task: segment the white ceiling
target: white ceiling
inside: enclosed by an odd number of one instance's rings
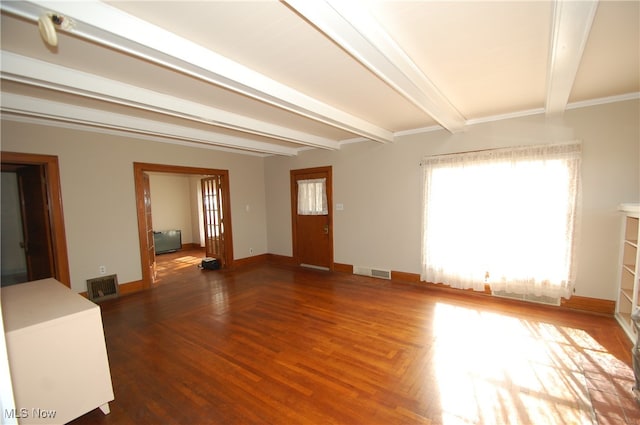
[[[560,114],[567,108],[639,97],[640,88],[640,1],[347,1],[343,0],[183,1],[101,1],[63,2],[1,0],[2,118],[120,133],[165,142],[262,154],[295,155],[303,148],[339,149],[342,143],[368,139],[389,144],[400,134],[441,129],[456,133],[473,123],[535,113]],[[37,19],[47,12],[63,16],[56,47],[48,46],[39,35]]]

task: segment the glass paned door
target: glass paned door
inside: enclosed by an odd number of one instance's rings
[[[217,258],[224,267],[225,262],[224,241],[225,234],[223,210],[223,175],[217,175],[201,179],[204,222],[205,240],[205,255],[208,257]]]

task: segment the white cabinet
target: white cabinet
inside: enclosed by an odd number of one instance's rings
[[[31,424],[66,423],[98,407],[106,414],[109,410],[108,403],[114,399],[101,316],[99,307],[54,279],[46,279],[5,287],[0,292],[7,350],[16,408],[2,413],[17,418],[20,424]]]
[[[640,305],[640,283],[639,279],[640,269],[640,251],[638,248],[638,243],[640,232],[639,222],[640,212],[640,205],[636,204],[622,204],[619,209],[623,214],[623,219],[618,280],[618,290],[616,308],[616,318],[632,341],[636,342],[636,331],[630,316]]]

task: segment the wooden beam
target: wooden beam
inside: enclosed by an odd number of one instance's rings
[[[35,22],[41,14],[52,10],[74,21],[71,31],[73,35],[173,70],[211,84],[222,87],[251,98],[294,113],[307,118],[380,142],[393,142],[393,134],[389,131],[302,93],[193,42],[102,2],[89,0],[81,2],[50,2],[42,1],[20,2],[0,2],[0,8],[4,11]]]
[[[31,58],[7,51],[0,50],[2,58],[2,79],[63,92],[166,115],[256,135],[313,147],[335,150],[339,149],[339,142],[304,132],[291,129],[210,106],[190,101],[92,74]]]
[[[589,35],[598,4],[597,0],[574,1],[570,0],[557,0],[554,5],[548,73],[546,105],[545,109],[547,114],[563,113],[566,108],[568,101]]]
[[[373,18],[366,9],[355,2],[340,0],[284,0],[293,8],[318,28],[328,37],[350,54],[364,66],[449,131],[454,132],[462,130],[466,120],[437,87]]]
[[[134,134],[143,134],[170,143],[178,143],[182,141],[207,146],[220,146],[258,152],[289,156],[294,156],[298,153],[295,148],[238,137],[213,131],[209,131],[146,119],[138,118],[127,115],[96,110],[85,107],[9,93],[2,93],[2,113],[12,113],[35,117],[47,118],[51,120],[85,125],[99,128],[104,127]]]

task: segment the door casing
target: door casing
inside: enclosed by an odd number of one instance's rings
[[[142,255],[148,257],[148,268],[150,283],[149,281],[150,286],[154,286],[156,283],[157,274],[155,244],[152,217],[151,203],[150,182],[150,178],[147,173],[143,173],[143,190],[144,204],[145,236],[147,243],[147,250]]]
[[[48,216],[51,238],[51,246],[53,258],[54,273],[53,277],[70,288],[71,285],[66,238],[61,190],[59,165],[57,156],[49,155],[32,154],[11,152],[0,152],[1,162],[3,167],[7,167],[19,165],[40,166],[44,172],[45,182],[45,194],[47,203],[49,207]]]
[[[230,203],[229,179],[228,170],[223,170],[203,168],[134,162],[134,178],[138,226],[140,249],[141,254],[142,286],[145,290],[152,286],[151,273],[151,266],[149,256],[144,254],[149,251],[149,245],[147,239],[145,211],[144,188],[144,172],[158,172],[178,174],[202,175],[223,174],[227,183],[223,189],[223,194],[225,201],[223,207],[226,235],[225,239],[226,267],[232,267],[234,261],[233,256],[232,229]]]

